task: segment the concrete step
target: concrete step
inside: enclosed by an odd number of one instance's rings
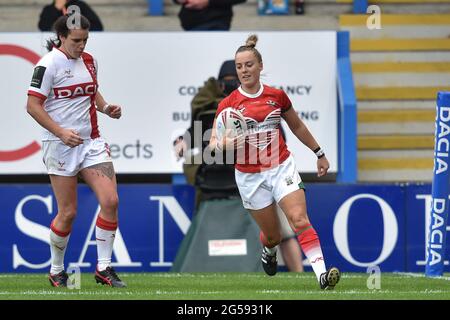
[[[428,52],[351,52],[350,56],[353,63],[366,62],[390,62],[394,63],[401,62],[450,62],[450,55],[448,51],[430,51]]]
[[[356,63],[352,63],[352,71],[355,73],[421,73],[450,73],[450,62],[369,62],[362,62],[358,63],[354,62]]]
[[[358,134],[363,135],[409,135],[413,134],[426,135],[433,135],[435,128],[435,122],[402,122],[398,123],[394,122],[385,122],[383,123],[358,123],[357,130],[358,128]]]
[[[450,14],[386,14],[384,13],[379,16],[380,29],[373,29],[374,18],[370,15],[341,15],[339,18],[339,23],[341,30],[346,30],[350,31],[352,39],[356,39],[360,38],[365,39],[390,38],[447,38],[450,34]]]
[[[366,182],[371,183],[382,182],[418,182],[431,183],[433,176],[433,172],[432,168],[430,169],[410,169],[388,170],[358,170],[358,182]]]
[[[417,73],[413,72],[407,73],[382,73],[378,72],[376,73],[355,73],[353,77],[356,86],[377,87],[419,87],[424,84],[428,86],[445,86],[450,84],[450,73]]]
[[[418,39],[351,39],[351,52],[390,51],[450,51],[450,39],[433,38],[431,39],[422,38]]]
[[[355,88],[357,99],[358,101],[363,100],[433,100],[437,97],[437,92],[442,91],[450,91],[450,86],[421,87],[376,87],[362,86],[358,86]]]
[[[371,182],[379,181],[386,182],[395,181],[399,182],[406,181],[421,181],[428,182],[432,180],[433,159],[434,153],[433,149],[413,150],[393,149],[395,150],[368,150],[358,151],[358,181]]]
[[[392,110],[386,109],[384,110],[362,110],[358,111],[358,123],[398,123],[421,122],[435,122],[435,110],[412,109],[398,110]]]
[[[404,3],[400,4],[396,3],[378,3],[379,11],[383,14],[445,14],[450,13],[450,2],[430,3],[425,2],[419,3],[415,3]],[[352,2],[346,1],[338,3],[350,3]],[[352,10],[347,13],[352,14]]]
[[[363,135],[433,135],[435,128],[435,110],[431,109],[409,109],[397,110],[387,109],[379,110],[358,110],[358,134]]]
[[[405,170],[428,169],[431,171],[433,167],[433,157],[421,158],[413,158],[399,157],[397,158],[376,158],[362,159],[358,159],[358,169],[363,170]]]
[[[443,38],[448,38],[450,35],[450,26],[446,25],[440,25],[420,26],[416,25],[410,26],[386,26],[382,23],[381,29],[369,29],[366,27],[353,26],[347,27],[341,27],[341,30],[346,30],[350,31],[352,39],[402,39],[406,38],[410,39]]]
[[[408,14],[410,15],[402,14],[381,14],[380,19],[383,26],[398,26],[403,25],[410,26],[419,25],[423,26],[436,25],[450,25],[450,14]],[[339,23],[340,27],[366,27],[368,19],[372,16],[369,14],[352,14],[350,15],[341,15],[339,18]]]
[[[234,16],[231,29],[233,31],[251,30],[268,31],[277,31],[284,30],[289,31],[312,30],[337,30],[338,26],[338,20],[336,15],[323,15],[312,12],[304,16],[293,15],[281,16],[258,16],[255,11],[256,9],[243,6],[242,7],[236,6],[234,9]],[[320,23],[316,22],[320,19]]]
[[[419,110],[430,110],[435,112],[436,108],[436,100],[414,101],[396,101],[392,100],[390,101],[358,101],[357,105],[358,111],[368,110],[372,111],[373,110],[384,110],[388,109],[393,111],[398,110],[412,109]]]
[[[392,159],[399,158],[399,154],[401,153],[401,158],[434,158],[434,150],[432,149],[410,150],[394,149],[392,150],[358,150],[357,155],[358,159],[384,158],[388,159]]]
[[[433,149],[413,150],[394,149],[392,150],[363,150],[358,151],[358,181],[367,182],[377,182],[375,181],[387,182],[398,181],[396,182],[419,181],[430,182],[432,179],[433,159],[434,153]]]
[[[434,135],[435,126],[434,122],[403,122],[399,123],[389,122],[384,123],[358,123],[358,134],[362,136],[381,135]]]
[[[396,149],[400,150],[423,149],[433,149],[434,145],[434,135],[381,135],[377,136],[371,135],[358,135],[358,150],[391,150]]]

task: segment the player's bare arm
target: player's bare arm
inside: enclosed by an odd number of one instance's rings
[[[99,91],[97,91],[95,101],[97,108],[98,111],[103,113],[114,119],[119,119],[122,115],[121,111],[121,107],[119,105],[109,104],[108,104]]]
[[[306,146],[313,151],[320,147],[319,145],[306,126],[303,122],[298,116],[293,107],[292,106],[289,110],[282,114],[283,119],[286,121],[290,129],[297,138]],[[326,156],[317,159],[318,177],[325,176],[330,166]]]
[[[44,100],[29,94],[27,102],[27,111],[39,124],[59,138],[60,138],[63,143],[71,147],[74,147],[83,143],[82,139],[75,130],[71,129],[66,129],[61,127],[54,121],[52,119],[45,110],[43,104]]]
[[[209,144],[209,148],[213,150],[217,148],[217,145],[218,141],[215,133],[216,129],[216,120],[214,120],[212,130]]]

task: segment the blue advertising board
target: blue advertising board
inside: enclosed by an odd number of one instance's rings
[[[308,184],[306,192],[308,215],[319,236],[327,265],[334,265],[346,272],[365,272],[369,266],[379,266],[382,272],[424,272],[426,261],[427,220],[431,211],[431,184],[422,185]],[[133,272],[148,272],[169,271],[181,242],[190,227],[194,208],[194,188],[184,185],[141,184],[129,185],[121,184],[119,188],[119,227],[116,237],[113,255],[114,266],[120,271]],[[6,185],[0,185],[0,272],[48,272],[50,263],[49,238],[49,224],[58,211],[50,185]],[[96,262],[95,221],[99,208],[95,196],[87,186],[80,185],[78,192],[78,212],[66,253],[66,266],[80,267],[83,272],[93,272]],[[449,272],[449,252],[445,256],[445,272]],[[447,249],[450,244],[450,237],[446,237]]]
[[[404,190],[396,185],[318,185],[308,185],[306,193],[308,210],[308,214],[312,223],[319,235],[326,263],[338,266],[342,269],[348,271],[365,271],[370,266],[378,265],[382,271],[404,271],[405,251],[405,225]]]
[[[113,265],[123,271],[169,271],[179,246],[190,225],[194,203],[194,189],[189,186],[155,185],[119,185],[119,226],[115,239],[113,255]],[[0,189],[0,272],[48,272],[50,264],[49,237],[49,227],[58,210],[50,185],[2,185]],[[95,196],[88,187],[83,185],[78,188],[78,213],[71,234],[65,259],[66,266],[80,267],[82,271],[94,271],[96,262],[95,222],[99,209]]]
[[[431,185],[427,184],[422,186],[418,185],[406,187],[406,210],[408,214],[406,223],[408,232],[406,242],[407,265],[406,268],[409,272],[424,272],[426,264],[427,246],[427,239],[429,239],[431,211],[432,205]],[[450,241],[447,236],[446,246],[447,250],[444,256],[444,271],[449,273],[450,247]],[[450,228],[447,224],[446,228],[446,232],[450,232]]]

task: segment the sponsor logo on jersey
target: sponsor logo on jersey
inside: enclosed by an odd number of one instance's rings
[[[66,69],[64,72],[64,76],[67,78],[72,78],[75,76],[72,74],[70,69]]]
[[[71,98],[75,98],[75,97],[95,95],[97,91],[97,87],[99,86],[93,82],[89,82],[91,83],[86,83],[80,84],[64,87],[54,88],[54,94],[56,99]]]
[[[265,104],[272,106],[272,107],[276,107],[277,105],[277,103],[271,100],[269,100],[265,102],[267,103]]]

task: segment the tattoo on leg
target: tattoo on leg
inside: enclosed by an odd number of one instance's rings
[[[115,174],[113,164],[110,162],[104,162],[106,163],[101,163],[88,167],[88,169],[91,169],[96,170],[97,175],[100,176],[105,176],[112,180]]]

